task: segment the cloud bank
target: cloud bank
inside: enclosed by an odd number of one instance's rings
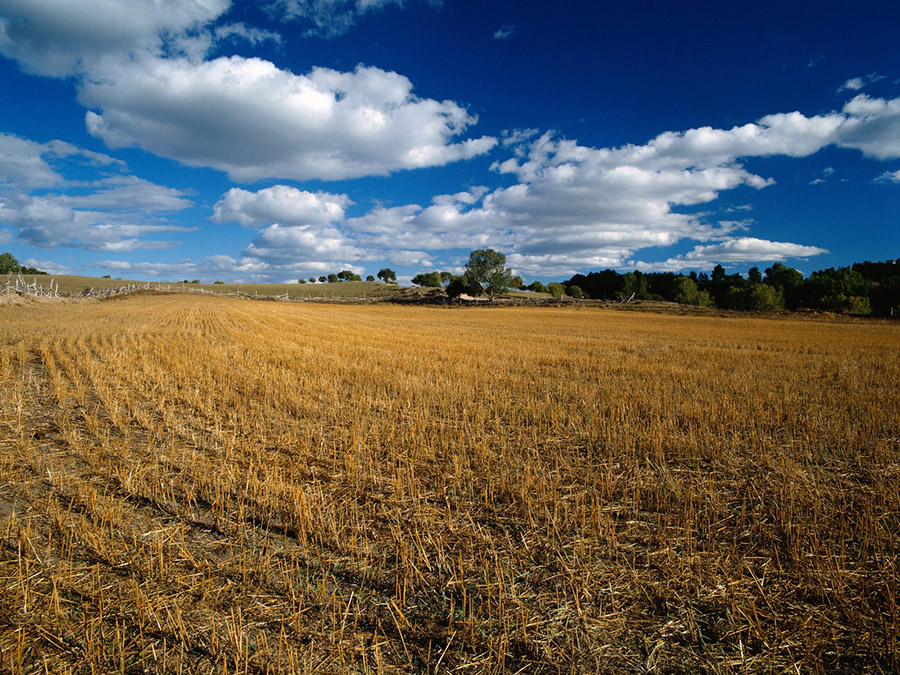
[[[41,248],[75,247],[96,251],[125,251],[170,248],[177,245],[177,241],[152,239],[157,234],[186,231],[190,228],[166,223],[164,216],[191,207],[193,202],[185,192],[153,183],[127,173],[127,167],[119,160],[60,141],[41,144],[9,134],[0,134],[0,223],[17,228],[17,238],[28,245]],[[65,175],[76,169],[79,174],[95,173],[95,180],[73,180]]]

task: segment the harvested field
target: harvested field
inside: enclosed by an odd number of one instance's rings
[[[368,673],[885,672],[899,669],[900,439],[900,326],[888,323],[659,315],[588,308],[455,308],[262,303],[205,296],[141,295],[112,302],[0,306],[0,669],[16,673]]]

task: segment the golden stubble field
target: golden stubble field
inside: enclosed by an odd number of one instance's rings
[[[874,322],[668,316],[587,308],[470,308],[291,305],[205,297],[147,295],[118,301],[0,307],[0,670],[22,673],[355,673],[884,672],[897,670],[900,493],[900,326]]]

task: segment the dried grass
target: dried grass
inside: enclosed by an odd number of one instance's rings
[[[895,325],[653,315],[573,308],[441,308],[281,305],[202,297],[140,296],[114,303],[0,307],[0,668],[14,672],[222,673],[379,672],[878,672],[898,669],[898,515],[900,511],[900,331]]]

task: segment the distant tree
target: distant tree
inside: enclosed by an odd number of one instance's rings
[[[307,282],[308,281],[304,278],[297,279],[299,284],[306,284]]]
[[[435,272],[417,274],[410,280],[413,284],[424,287],[432,287],[436,288],[441,286],[441,276],[439,272],[435,271]]]
[[[546,292],[550,293],[554,299],[559,299],[563,298],[566,294],[566,287],[562,283],[556,282],[551,282],[546,285]]]
[[[584,293],[580,287],[576,285],[570,285],[567,289],[567,294],[571,297],[575,299],[581,299],[584,295]]]
[[[339,281],[361,281],[361,276],[355,273],[350,270],[342,270],[337,276]]]
[[[764,271],[763,283],[781,291],[787,309],[796,309],[804,303],[804,278],[800,271],[786,266],[780,262],[776,262]]]
[[[511,289],[512,288],[520,290],[524,290],[525,286],[523,278],[517,275],[512,277],[511,278],[509,284]]]
[[[111,279],[111,275],[107,274],[108,275],[104,275],[100,278],[107,279]]]
[[[453,275],[445,290],[446,294],[451,298],[456,298],[464,294],[474,297],[482,295],[483,291],[483,287],[479,284],[467,279],[464,274],[459,276]]]
[[[10,274],[15,273],[19,274],[40,275],[48,274],[41,270],[31,267],[21,265],[18,261],[12,254],[5,252],[0,255],[0,274]]]
[[[546,287],[540,280],[535,280],[530,284],[526,286],[525,290],[533,292],[546,293],[547,291]]]
[[[454,276],[453,274],[447,271],[441,271],[440,274],[441,286],[447,286],[451,282]]]
[[[220,280],[216,280],[214,283],[214,284],[219,285],[224,285],[225,282]]]
[[[868,299],[868,295],[871,284],[859,272],[847,267],[831,268],[813,272],[805,283],[803,288],[804,304],[809,307],[833,311],[860,314],[866,314],[871,313],[871,305]]]
[[[9,252],[0,253],[0,274],[8,274],[17,270],[19,266],[18,260]]]
[[[377,274],[378,279],[381,279],[383,282],[388,283],[395,282],[397,277],[395,271],[389,268],[382,268]]]
[[[375,281],[375,277],[373,275],[369,274],[368,276],[367,274],[366,280],[367,282],[371,282]]]
[[[626,300],[630,298],[641,299],[647,299],[648,293],[648,285],[647,278],[640,271],[628,272],[622,277],[623,285],[622,290],[618,293],[620,300]]]
[[[756,283],[745,290],[744,293],[746,299],[742,308],[751,311],[776,311],[784,309],[784,299],[782,293],[773,287],[766,284]]]
[[[200,284],[200,280],[199,279],[195,279],[191,281],[191,284]]]
[[[468,281],[480,285],[487,296],[492,301],[496,296],[509,288],[512,278],[511,270],[506,266],[506,255],[491,249],[480,249],[471,252],[465,267],[464,275]]]
[[[338,283],[340,280],[338,275],[334,273],[331,273],[327,275],[327,282],[330,283]]]
[[[752,284],[759,284],[763,281],[761,272],[758,267],[754,266],[748,270],[748,281]]]
[[[688,277],[684,276],[678,276],[676,282],[674,301],[678,303],[683,304],[705,307],[711,304],[710,296],[708,292],[699,290],[695,282]]]

